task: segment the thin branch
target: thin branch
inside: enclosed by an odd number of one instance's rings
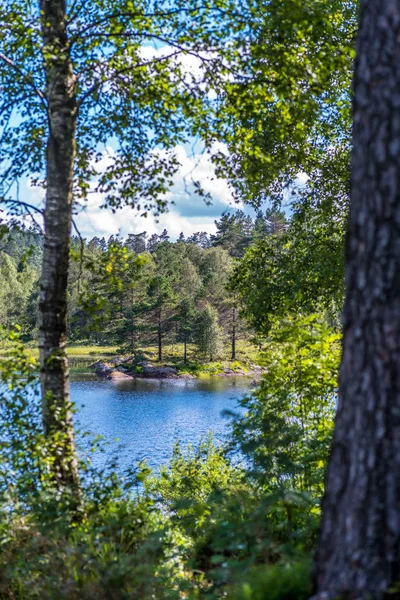
[[[83,94],[77,103],[78,110],[85,100],[95,92],[100,90],[104,85],[118,78],[119,76],[131,71],[134,69],[146,67],[150,65],[156,64],[164,61],[179,55],[179,50],[168,55],[142,63],[130,65],[113,73],[113,75],[103,80],[96,83]],[[99,64],[99,66],[103,65],[106,66],[107,62]],[[78,76],[82,74],[82,72],[78,74]]]
[[[0,204],[4,204],[13,206],[18,205],[16,206],[21,206],[27,209],[38,213],[42,215],[44,214],[44,210],[43,210],[36,206],[20,200],[1,198],[0,200]]]
[[[47,105],[46,98],[42,91],[36,87],[31,76],[26,74],[17,66],[15,62],[0,52],[0,60],[1,60],[10,66],[20,74],[23,78],[32,88],[39,97],[47,113],[48,109]]]
[[[208,59],[193,50],[186,48],[180,44],[176,41],[165,38],[160,35],[150,33],[142,32],[135,32],[130,31],[126,32],[115,33],[97,32],[85,37],[101,37],[109,39],[117,37],[118,38],[127,38],[138,37],[155,40],[177,49],[182,53],[187,54],[196,58],[197,58],[203,62],[212,62],[212,59]]]
[[[144,62],[134,64],[133,62],[129,67],[129,70],[150,66],[164,61],[179,55],[181,53],[178,51],[174,51],[167,55],[160,56]],[[83,75],[91,71],[95,71],[104,67],[105,68],[108,66],[112,57],[104,55],[104,60],[98,62],[94,64],[91,63],[86,66],[87,67],[76,72],[76,75],[78,79]],[[110,81],[113,79],[110,77],[105,81]],[[99,74],[103,73],[100,69]]]
[[[132,12],[116,12],[106,15],[84,28],[71,38],[71,45],[78,39],[81,38],[83,34],[90,30],[103,24],[116,19],[133,18],[148,19],[169,17],[181,14],[189,15],[193,13],[197,14],[199,10],[203,10],[208,8],[205,4],[204,6],[193,8],[188,8],[172,9],[169,11],[164,11],[148,13]],[[221,9],[215,8],[214,11],[226,15],[227,13]],[[237,15],[238,19],[241,15]]]
[[[67,25],[69,25],[75,21],[79,16],[81,12],[85,7],[85,4],[86,6],[88,0],[81,0],[81,6],[77,7],[79,0],[75,0],[70,7],[69,6],[68,12],[71,16],[67,18]],[[76,7],[76,12],[75,10]]]
[[[37,221],[32,213],[38,213],[43,216],[44,211],[36,206],[20,200],[13,199],[9,199],[1,198],[0,200],[0,204],[4,204],[10,206],[11,211],[15,211],[15,207],[21,207],[25,209],[26,214],[28,214],[31,219],[38,229],[39,231],[43,232],[41,225]],[[17,212],[15,216],[20,216]]]

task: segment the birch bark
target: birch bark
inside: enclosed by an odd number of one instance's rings
[[[77,113],[76,84],[69,52],[66,25],[66,4],[64,0],[40,0],[43,43],[43,53],[46,75],[49,128],[47,144],[47,158],[44,250],[39,307],[39,339],[44,428],[47,435],[53,435],[60,440],[55,468],[55,474],[60,485],[79,485],[69,386],[69,372],[66,351],[66,331],[67,289],[72,209],[72,187],[75,150],[75,134]]]

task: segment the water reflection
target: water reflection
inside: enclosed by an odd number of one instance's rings
[[[121,469],[131,466],[139,460],[146,459],[152,468],[167,463],[171,455],[174,443],[179,440],[184,445],[190,442],[194,444],[209,431],[213,431],[216,439],[221,442],[226,431],[227,422],[220,414],[225,409],[235,409],[239,398],[249,389],[250,380],[246,378],[213,378],[201,380],[126,380],[116,383],[85,376],[71,382],[71,395],[78,408],[77,425],[83,431],[89,431],[94,435],[101,434],[110,445],[107,454],[111,454],[117,450]],[[97,455],[95,460],[98,464],[105,460],[101,455]]]

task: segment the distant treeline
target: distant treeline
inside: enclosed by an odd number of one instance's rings
[[[255,220],[238,210],[235,214],[225,214],[215,223],[217,231],[214,235],[198,232],[186,238],[182,233],[176,242],[171,242],[166,229],[161,235],[131,234],[125,239],[113,236],[108,239],[95,237],[90,240],[73,237],[71,241],[71,258],[68,296],[68,327],[70,340],[99,344],[116,345],[127,351],[136,351],[146,345],[157,344],[160,361],[162,357],[164,343],[181,342],[186,360],[186,344],[197,343],[199,355],[210,360],[229,350],[230,357],[235,358],[237,337],[250,337],[251,333],[241,319],[239,301],[230,280],[235,265],[254,243],[284,228],[285,220],[281,213],[274,212],[258,213]],[[19,323],[26,340],[36,338],[42,251],[42,236],[33,229],[14,227],[0,239],[0,324],[8,328]]]

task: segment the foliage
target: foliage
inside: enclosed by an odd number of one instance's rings
[[[353,0],[259,0],[245,4],[241,15],[252,25],[242,47],[242,80],[229,79],[219,114],[216,138],[225,141],[226,147],[214,157],[221,173],[228,176],[238,197],[259,208],[264,200],[285,200],[285,192],[301,173],[311,177],[324,160],[326,153],[333,149],[345,151],[349,149],[351,133],[351,81],[355,34],[357,27],[357,2]]]
[[[267,349],[262,360],[267,372],[255,394],[243,398],[241,405],[245,410],[244,415],[236,418],[233,431],[235,442],[248,460],[250,475],[268,490],[288,489],[311,493],[314,498],[320,498],[323,490],[324,470],[329,452],[336,403],[337,385],[337,376],[340,354],[340,336],[327,326],[323,319],[313,316],[300,318],[289,318],[271,331]]]
[[[28,387],[35,382],[34,360],[26,355],[21,344],[11,340],[12,354],[2,364],[3,377],[14,384],[2,401],[8,408],[8,432],[15,451],[11,452],[9,443],[0,445],[0,455],[9,474],[10,460],[17,475],[14,486],[4,485],[2,499],[5,509],[0,525],[2,548],[0,555],[0,593],[18,598],[53,597],[78,598],[168,598],[217,599],[222,597],[284,600],[307,597],[310,584],[309,554],[315,542],[322,485],[322,473],[332,426],[332,402],[335,396],[338,338],[320,318],[311,317],[291,320],[271,334],[265,361],[268,371],[259,388],[241,401],[244,411],[234,417],[230,447],[240,448],[243,460],[231,459],[224,448],[217,448],[210,437],[202,441],[198,447],[185,450],[177,446],[169,467],[162,467],[159,475],[154,475],[143,465],[131,470],[122,478],[112,470],[97,471],[87,462],[80,464],[85,511],[78,520],[66,502],[57,497],[46,469],[46,443],[38,427],[40,407],[27,396]]]
[[[221,338],[221,331],[218,322],[218,316],[216,310],[209,305],[206,305],[201,312],[198,317],[196,325],[195,340],[200,354],[204,357],[209,357],[211,362],[214,358],[218,358],[222,351]]]
[[[227,288],[233,262],[229,248],[225,249],[205,233],[209,243],[186,241],[170,242],[167,232],[159,236],[152,236],[153,240],[146,240],[146,236],[139,235],[140,243],[131,235],[125,240],[112,236],[107,240],[96,237],[88,241],[72,238],[72,244],[68,292],[68,333],[71,342],[102,345],[116,345],[122,353],[137,354],[161,340],[162,347],[175,342],[181,343],[184,356],[184,346],[194,341],[196,319],[206,304],[210,304],[217,310],[224,343],[232,339],[232,307],[235,297]],[[32,230],[21,230],[15,227],[8,235],[4,248],[4,262],[9,264],[8,277],[4,276],[6,297],[0,310],[0,324],[9,326],[15,319],[21,326],[25,339],[34,339],[36,334],[41,248],[35,249],[35,255],[29,256],[34,235]],[[235,308],[235,334],[239,341],[249,339],[248,329],[237,317]],[[132,248],[143,251],[138,255]],[[28,256],[27,261],[23,263],[23,256]]]
[[[87,460],[80,465],[84,511],[77,514],[74,498],[67,495],[69,490],[60,495],[60,487],[55,485],[52,461],[59,445],[63,449],[62,439],[43,435],[34,359],[25,352],[16,334],[11,334],[9,356],[1,361],[1,375],[3,383],[0,390],[2,433],[0,448],[0,501],[2,509],[0,523],[0,596],[24,599],[41,597],[86,598],[132,597],[133,593],[140,597],[150,597],[161,583],[166,572],[173,578],[176,565],[168,553],[172,535],[164,535],[161,515],[154,512],[152,501],[145,495],[137,496],[137,484],[146,474],[145,468],[134,469],[126,474],[125,480],[120,480],[113,470],[95,471]],[[166,563],[157,570],[158,560],[162,556]]]
[[[236,265],[231,280],[231,287],[238,295],[243,313],[258,333],[266,335],[275,321],[285,317],[288,312],[306,314],[324,311],[335,326],[339,329],[339,314],[342,308],[344,293],[344,243],[348,206],[348,155],[341,154],[326,158],[322,169],[298,191],[298,196],[293,205],[293,213],[285,228],[272,235],[259,238]]]
[[[179,167],[175,147],[209,128],[213,94],[221,88],[229,70],[226,57],[227,50],[240,34],[243,24],[235,19],[235,2],[220,0],[206,4],[196,1],[189,7],[181,0],[172,4],[167,0],[161,2],[120,0],[117,5],[109,0],[92,2],[89,8],[82,4],[68,5],[64,27],[75,83],[77,116],[74,179],[75,202],[84,200],[90,191],[97,191],[104,195],[106,205],[113,210],[126,205],[134,206],[144,214],[150,210],[163,211],[167,204],[165,196]],[[0,164],[0,191],[2,199],[15,213],[29,207],[19,204],[17,182],[29,176],[35,184],[41,185],[46,171],[46,141],[49,131],[46,88],[46,71],[57,53],[43,38],[40,7],[25,0],[4,0],[0,10],[0,83],[2,91],[0,130],[1,143]],[[187,67],[188,60],[192,60],[197,68],[190,72]]]
[[[250,216],[246,216],[244,212],[240,210],[233,214],[223,214],[220,221],[216,221],[217,231],[212,241],[213,245],[222,247],[229,251],[230,255],[236,258],[243,256],[245,249],[251,244],[253,225],[253,221]]]
[[[155,11],[152,3],[109,2],[75,3],[67,26],[77,82],[78,116],[74,189],[76,202],[97,190],[112,210],[128,204],[143,211],[164,211],[166,194],[179,167],[173,148],[197,135],[203,137],[220,173],[228,177],[238,198],[259,207],[262,200],[291,200],[290,211],[258,212],[255,222],[242,212],[222,217],[213,238],[201,232],[173,244],[165,230],[160,236],[132,235],[126,240],[74,240],[69,293],[69,329],[71,337],[97,343],[113,343],[133,350],[158,341],[160,358],[163,343],[196,341],[205,358],[216,355],[222,334],[231,339],[237,304],[264,347],[264,374],[259,387],[245,397],[233,421],[227,448],[216,448],[210,438],[188,451],[176,446],[171,464],[156,477],[143,465],[121,477],[114,470],[99,472],[81,460],[82,510],[54,485],[54,459],[63,442],[55,436],[43,437],[35,362],[13,333],[2,363],[0,465],[0,596],[11,598],[156,598],[284,600],[308,598],[310,591],[310,558],[316,539],[325,465],[328,456],[336,398],[339,349],[337,319],[343,296],[343,243],[348,201],[350,83],[356,3],[350,0],[257,0],[241,4],[224,0],[207,3],[161,2]],[[43,99],[44,69],[49,49],[42,46],[37,6],[23,0],[8,0],[1,8],[0,126],[1,198],[15,213],[23,209],[15,202],[16,182],[27,175],[42,185],[48,124]],[[2,227],[0,266],[4,294],[0,314],[3,326],[20,319],[25,335],[34,335],[38,272],[42,249],[33,232]],[[189,57],[199,60],[199,72],[188,73],[183,62]],[[165,45],[154,51],[142,43],[149,39]],[[206,368],[219,371],[223,363],[212,363]],[[187,370],[199,368],[190,361]]]
[[[309,599],[312,592],[311,581],[311,570],[310,561],[304,560],[305,561],[286,564],[278,563],[267,568],[260,567],[252,573],[249,581],[239,585],[232,596],[232,600],[305,600]]]

